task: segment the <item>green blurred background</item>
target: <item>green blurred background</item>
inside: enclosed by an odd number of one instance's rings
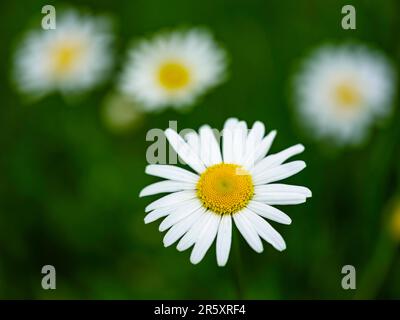
[[[138,199],[140,189],[157,179],[144,174],[146,149],[151,143],[144,138],[150,128],[167,128],[169,120],[178,120],[178,129],[196,128],[205,123],[220,129],[226,117],[235,116],[250,122],[259,120],[279,132],[272,153],[299,142],[307,146],[302,158],[309,167],[287,182],[308,186],[313,192],[313,197],[304,205],[283,207],[294,221],[290,226],[274,225],[287,241],[287,250],[280,254],[266,243],[263,254],[255,254],[236,233],[233,241],[241,250],[240,273],[244,299],[400,298],[400,259],[397,238],[387,231],[400,178],[400,113],[397,99],[393,116],[376,127],[364,144],[356,148],[336,148],[315,141],[296,120],[290,95],[290,78],[300,59],[312,49],[323,43],[355,40],[378,47],[398,65],[400,54],[400,7],[398,1],[351,1],[357,11],[357,30],[342,30],[341,25],[341,8],[349,1],[215,1],[159,0],[127,1],[88,0],[79,2],[17,1],[1,2],[0,24],[1,36],[0,179],[0,298],[67,299],[182,299],[190,298],[233,299],[238,297],[235,282],[236,263],[232,256],[226,268],[217,268],[214,245],[200,265],[190,265],[188,251],[180,253],[174,247],[164,248],[157,223],[143,225],[144,208],[152,199]],[[181,113],[171,109],[161,113],[144,115],[130,132],[115,134],[104,125],[100,112],[104,99],[115,88],[115,82],[131,40],[150,35],[161,29],[184,26],[208,26],[230,54],[229,80],[198,101],[191,111]],[[29,102],[17,93],[10,79],[14,48],[25,29],[40,27],[41,9],[44,4],[64,5],[91,10],[94,14],[108,14],[114,18],[116,66],[104,85],[72,101],[56,93],[34,102]],[[57,290],[43,290],[41,268],[47,264],[54,265],[57,271]],[[357,290],[343,290],[341,268],[349,263],[357,269]]]

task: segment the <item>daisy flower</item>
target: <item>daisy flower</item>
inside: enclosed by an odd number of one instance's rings
[[[317,135],[335,140],[340,144],[360,142],[366,134],[368,129],[375,120],[387,114],[390,110],[394,89],[394,75],[390,66],[383,56],[362,46],[343,45],[338,47],[330,46],[324,46],[313,53],[305,62],[295,80],[295,99],[299,113],[304,123],[308,125]]]
[[[186,31],[179,31],[158,35],[150,40],[143,40],[129,52],[129,58],[121,77],[120,88],[123,93],[130,96],[141,104],[148,110],[162,109],[167,106],[173,106],[179,108],[193,103],[197,97],[223,80],[226,62],[225,53],[214,41],[211,35],[203,29],[193,29]]]
[[[222,135],[222,153],[218,140],[209,126],[205,125],[200,128],[199,133],[189,132],[184,139],[172,129],[166,129],[165,134],[170,144],[182,159],[194,172],[176,166],[151,164],[146,169],[147,174],[167,179],[150,185],[141,190],[140,197],[162,193],[170,193],[153,202],[146,207],[145,223],[149,223],[165,216],[159,227],[160,232],[168,230],[163,241],[165,246],[169,246],[178,241],[177,250],[182,251],[194,246],[189,260],[195,265],[200,262],[216,238],[216,254],[218,266],[224,266],[227,262],[231,246],[232,224],[234,223],[251,248],[258,252],[263,252],[262,238],[279,251],[285,250],[286,246],[284,239],[265,219],[289,225],[292,220],[284,213],[271,205],[290,205],[304,203],[312,192],[306,187],[276,183],[301,171],[307,165],[302,161],[295,161],[284,163],[290,157],[300,153],[305,149],[302,145],[296,145],[277,153],[266,156],[277,133],[273,131],[264,137],[264,124],[256,121],[249,132],[246,122],[231,118],[226,121]]]
[[[64,93],[82,91],[93,86],[103,79],[111,64],[110,46],[111,42],[111,36],[109,32],[110,25],[107,19],[80,15],[74,11],[69,11],[57,17],[56,29],[50,30],[31,31],[22,42],[16,52],[15,59],[14,77],[17,85],[22,92],[37,95],[45,94],[51,91],[58,90]]]

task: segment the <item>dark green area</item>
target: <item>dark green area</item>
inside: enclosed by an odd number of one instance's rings
[[[117,64],[107,83],[72,103],[56,93],[29,105],[17,94],[10,80],[12,56],[16,42],[28,27],[40,27],[41,7],[49,1],[10,1],[1,4],[0,23],[1,36],[0,177],[0,298],[103,299],[191,298],[228,299],[237,298],[232,256],[226,268],[217,268],[214,246],[198,266],[190,265],[188,251],[180,253],[173,247],[164,249],[157,223],[143,225],[144,207],[154,198],[138,199],[139,190],[157,179],[144,175],[147,131],[152,128],[167,128],[169,120],[178,120],[178,129],[196,128],[205,123],[220,129],[226,117],[235,116],[250,122],[259,120],[279,132],[271,152],[302,142],[307,147],[301,158],[309,165],[303,172],[286,181],[310,187],[314,195],[306,204],[282,208],[294,219],[291,226],[275,225],[287,241],[288,249],[281,254],[265,243],[262,255],[254,253],[238,234],[234,235],[233,243],[239,246],[241,254],[241,279],[245,298],[266,299],[353,298],[355,291],[341,289],[342,266],[348,264],[356,266],[358,283],[357,295],[370,298],[400,298],[400,261],[397,249],[385,240],[386,210],[399,185],[400,135],[398,100],[393,116],[375,127],[365,144],[356,148],[337,150],[331,144],[316,143],[296,120],[290,95],[290,77],[299,60],[312,49],[323,43],[355,40],[378,47],[397,64],[400,58],[400,25],[398,1],[351,1],[357,11],[357,31],[346,31],[341,28],[341,7],[349,1],[215,1],[161,0],[125,1],[77,1],[76,8],[88,8],[95,13],[112,15],[116,23],[115,51]],[[114,79],[124,61],[124,54],[131,41],[169,27],[208,26],[230,54],[229,80],[207,95],[189,112],[180,113],[170,109],[162,113],[146,116],[134,131],[123,135],[112,134],[103,126],[99,109],[105,96],[114,88]],[[57,290],[44,291],[41,287],[41,267],[47,264],[55,265],[57,272]]]

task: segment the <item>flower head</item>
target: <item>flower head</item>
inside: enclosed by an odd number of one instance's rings
[[[198,29],[194,29],[186,31],[178,31],[155,36],[152,40],[143,40],[129,52],[129,58],[122,75],[120,85],[122,92],[130,96],[148,110],[155,110],[168,106],[181,107],[192,104],[196,98],[210,88],[220,83],[223,79],[226,62],[224,51],[218,47],[208,32]]]
[[[15,80],[20,90],[25,93],[40,95],[57,89],[63,93],[83,91],[97,84],[104,76],[111,65],[111,58],[110,51],[111,37],[109,31],[109,20],[80,15],[74,11],[67,11],[57,19],[56,29],[50,30],[31,31],[20,45],[15,56],[15,70],[14,74]]]
[[[271,205],[301,204],[311,195],[311,191],[306,187],[275,183],[299,172],[307,165],[302,161],[284,162],[292,156],[301,153],[305,148],[301,145],[296,145],[275,154],[267,155],[277,132],[273,131],[264,137],[265,128],[261,122],[255,122],[252,128],[248,131],[246,122],[231,118],[226,121],[222,135],[222,152],[218,140],[209,126],[205,125],[200,128],[199,133],[191,132],[184,139],[170,128],[165,131],[168,141],[177,153],[194,172],[175,166],[154,164],[147,166],[145,173],[167,179],[148,186],[141,191],[140,196],[146,196],[161,193],[171,193],[147,205],[145,211],[149,213],[145,218],[145,223],[149,223],[165,216],[160,226],[160,232],[169,229],[164,238],[164,245],[169,246],[179,240],[177,247],[180,251],[185,250],[194,245],[190,259],[193,264],[200,262],[216,238],[217,261],[219,266],[224,266],[228,260],[231,244],[232,220],[249,245],[257,252],[263,252],[262,238],[278,250],[284,250],[286,246],[284,239],[264,218],[284,224],[290,224],[291,220],[286,214]]]
[[[394,89],[394,74],[389,64],[381,54],[360,46],[343,45],[338,47],[330,46],[323,47],[314,52],[305,62],[295,80],[295,99],[298,110],[304,123],[310,127],[320,136],[330,138],[342,144],[349,143],[356,143],[363,139],[372,122],[387,114],[390,110]]]

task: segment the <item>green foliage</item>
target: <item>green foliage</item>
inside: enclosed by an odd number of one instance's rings
[[[241,273],[244,297],[255,299],[334,298],[353,298],[354,291],[341,289],[342,265],[354,264],[361,279],[374,256],[391,258],[366,273],[370,277],[380,277],[380,284],[357,288],[358,294],[371,298],[400,298],[400,281],[391,281],[399,278],[400,260],[393,245],[383,245],[386,205],[397,191],[399,180],[400,140],[399,109],[373,132],[364,145],[349,149],[339,149],[315,141],[297,121],[290,95],[290,78],[299,60],[313,48],[328,41],[337,42],[355,40],[379,47],[395,62],[400,59],[398,5],[397,0],[354,2],[357,12],[357,30],[343,30],[340,25],[342,1],[194,1],[180,0],[90,1],[77,1],[76,6],[113,16],[116,23],[115,51],[117,64],[109,83],[71,102],[56,93],[37,101],[27,102],[16,92],[10,79],[14,46],[24,28],[40,26],[42,1],[9,1],[1,11],[0,27],[3,31],[2,41],[0,131],[0,298],[98,299],[237,298],[232,257],[225,268],[216,267],[214,246],[199,265],[190,265],[188,252],[180,253],[173,247],[165,249],[156,223],[143,225],[144,209],[150,199],[138,199],[140,189],[157,179],[145,175],[146,132],[152,128],[167,128],[169,120],[178,120],[178,129],[196,128],[205,123],[220,129],[226,117],[235,116],[251,123],[256,120],[264,121],[268,130],[277,129],[278,133],[273,152],[300,142],[307,147],[301,158],[307,162],[306,170],[287,181],[309,187],[314,196],[304,205],[283,208],[293,219],[292,226],[274,225],[287,241],[288,249],[281,254],[265,243],[262,255],[254,253],[236,233],[233,240],[241,249]],[[229,80],[203,97],[191,111],[179,112],[171,109],[143,117],[132,131],[120,134],[111,133],[101,120],[101,107],[104,99],[115,87],[114,79],[125,59],[125,51],[132,40],[166,28],[200,25],[209,27],[230,54]],[[41,267],[46,264],[55,265],[57,272],[57,289],[46,291],[41,288]],[[391,253],[374,254],[375,248]]]

